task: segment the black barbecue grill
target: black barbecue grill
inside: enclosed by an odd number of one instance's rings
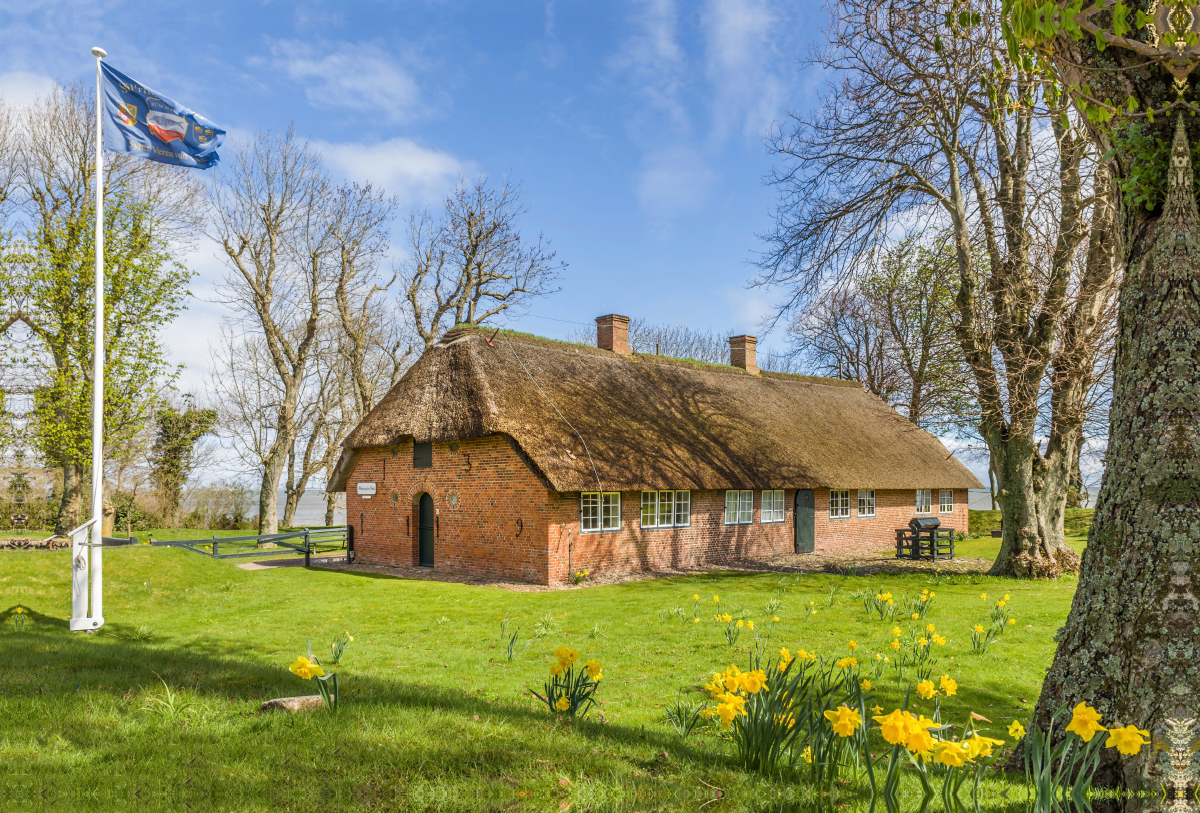
[[[935,561],[954,557],[954,538],[955,532],[953,528],[942,528],[940,520],[935,517],[913,517],[908,524],[908,528],[896,529],[896,558],[908,558],[913,559],[930,558]]]

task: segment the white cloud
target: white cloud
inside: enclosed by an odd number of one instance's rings
[[[37,97],[48,95],[54,88],[56,83],[51,77],[22,70],[0,74],[0,97],[9,105],[20,107],[31,105]]]
[[[712,117],[715,137],[722,140],[740,120],[744,135],[756,137],[774,120],[786,99],[787,83],[779,74],[779,69],[790,69],[790,58],[780,53],[779,41],[794,21],[781,19],[769,0],[710,0],[702,16],[706,42],[706,73],[714,89]]]
[[[366,43],[342,43],[326,54],[315,53],[315,45],[293,40],[281,40],[271,46],[273,65],[304,86],[306,97],[316,107],[326,109],[346,109],[372,113],[391,121],[408,121],[422,113],[421,94],[416,82],[407,70],[391,55],[375,45]]]
[[[322,153],[327,164],[350,180],[360,183],[371,183],[398,197],[406,204],[434,202],[448,192],[460,175],[472,174],[472,167],[448,153],[427,149],[408,139],[394,138],[372,144],[312,142]]]
[[[644,208],[660,217],[669,217],[701,208],[717,177],[699,150],[685,143],[648,152],[643,157],[637,181],[637,193],[639,201]]]

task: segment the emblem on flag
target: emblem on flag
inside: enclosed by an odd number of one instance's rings
[[[217,151],[226,132],[193,111],[158,93],[114,69],[106,62],[101,62],[101,93],[104,112],[104,148],[114,152],[133,155],[164,163],[203,169],[216,165],[219,160]],[[145,108],[144,118],[139,116],[139,108]]]

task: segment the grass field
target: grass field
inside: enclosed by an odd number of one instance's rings
[[[944,702],[943,713],[958,723],[972,710],[994,721],[986,730],[998,737],[1013,719],[1027,721],[1076,585],[1072,578],[1044,584],[959,575],[936,582],[932,576],[852,577],[724,573],[545,592],[527,592],[292,567],[252,572],[176,549],[117,548],[105,553],[107,625],[96,635],[67,632],[69,556],[64,552],[19,551],[0,553],[0,795],[5,810],[176,810],[699,810],[742,811],[817,809],[803,783],[744,774],[732,767],[729,745],[712,728],[682,740],[664,720],[662,708],[733,662],[745,668],[752,639],[745,634],[732,649],[712,618],[715,594],[724,609],[743,607],[759,626],[778,615],[771,643],[840,658],[853,638],[863,661],[888,652],[892,623],[869,617],[852,593],[883,588],[899,596],[930,588],[938,594],[928,618],[949,641],[938,651],[938,671],[958,679],[959,695]],[[545,680],[551,650],[564,643],[603,663],[602,717],[574,725],[552,719],[525,691]],[[318,655],[344,630],[355,636],[339,669],[344,705],[339,715],[259,715],[259,703],[266,698],[315,693],[315,687],[287,672],[310,638]],[[1018,622],[983,657],[971,653],[969,626],[987,621],[993,601],[1006,592]],[[988,808],[1020,809],[1025,790],[1000,773],[983,786]],[[506,615],[524,645],[539,624],[546,633],[509,662],[498,632]],[[878,704],[891,709],[905,690],[889,669],[877,687]],[[829,809],[866,807],[849,785]],[[14,632],[13,611],[20,604],[33,615],[24,633]],[[680,607],[687,620],[663,619],[663,610]],[[693,594],[700,594],[699,623],[693,623]],[[807,602],[816,602],[817,614],[804,618]],[[904,786],[908,798],[917,790],[911,777]]]

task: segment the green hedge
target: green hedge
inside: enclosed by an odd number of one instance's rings
[[[1000,511],[984,510],[970,510],[969,515],[969,529],[972,537],[985,537],[990,536],[992,530],[1000,530]],[[1065,533],[1070,536],[1086,536],[1092,520],[1094,509],[1070,508],[1065,510]]]

